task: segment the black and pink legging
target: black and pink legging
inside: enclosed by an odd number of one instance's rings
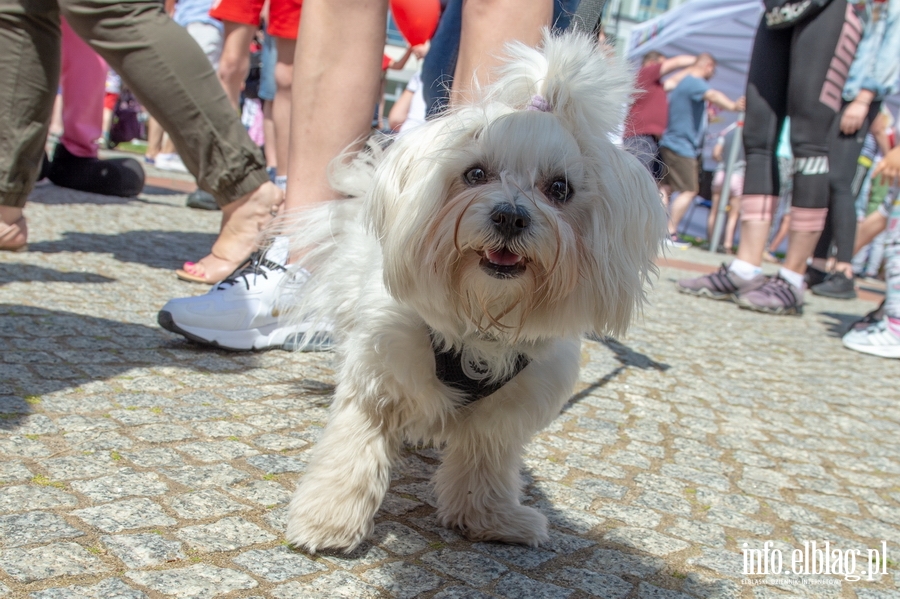
[[[746,97],[747,105],[744,132],[744,144],[747,163],[741,220],[772,220],[780,189],[778,168],[775,153],[780,131],[786,115],[791,117],[790,137],[794,160],[791,231],[823,231],[829,199],[829,134],[842,105],[842,90],[862,32],[862,25],[846,0],[832,0],[819,14],[790,29],[770,30],[762,20],[758,28],[750,63]]]

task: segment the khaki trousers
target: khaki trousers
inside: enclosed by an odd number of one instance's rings
[[[60,71],[60,14],[64,15],[73,30],[110,64],[141,102],[170,135],[187,168],[195,175],[200,188],[210,192],[222,206],[252,191],[268,180],[261,151],[250,139],[227,98],[206,56],[187,32],[164,14],[162,2],[151,0],[0,0],[0,205],[23,207],[40,168]]]

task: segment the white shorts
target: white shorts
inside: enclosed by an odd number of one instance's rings
[[[218,70],[218,65],[221,57],[223,45],[223,35],[219,28],[214,25],[202,22],[192,22],[185,27],[187,31],[198,44],[213,66],[214,70]]]

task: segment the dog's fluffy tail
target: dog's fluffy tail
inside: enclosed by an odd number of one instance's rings
[[[581,132],[604,136],[616,130],[622,121],[629,96],[634,93],[633,76],[624,61],[601,48],[591,36],[577,30],[557,36],[545,29],[541,48],[535,49],[515,41],[507,46],[508,60],[499,68],[497,81],[485,88],[484,93],[488,101],[499,101],[515,109],[521,109],[530,105],[537,95],[545,102],[551,111],[568,124],[569,129],[574,133]]]

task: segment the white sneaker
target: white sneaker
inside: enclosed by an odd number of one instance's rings
[[[886,317],[866,328],[858,330],[851,330],[842,337],[843,345],[850,349],[872,355],[888,358],[900,358],[900,337],[890,330]]]
[[[154,166],[158,169],[168,171],[187,173],[189,172],[179,155],[175,153],[160,153],[155,157]]]
[[[164,329],[200,343],[237,351],[258,350],[278,347],[290,350],[323,351],[332,348],[331,328],[307,321],[288,325],[279,323],[276,301],[280,286],[290,285],[294,293],[298,292],[310,275],[306,270],[291,275],[285,267],[288,249],[286,237],[278,237],[268,251],[255,253],[247,264],[215,286],[205,295],[169,300],[158,314],[158,322]]]

